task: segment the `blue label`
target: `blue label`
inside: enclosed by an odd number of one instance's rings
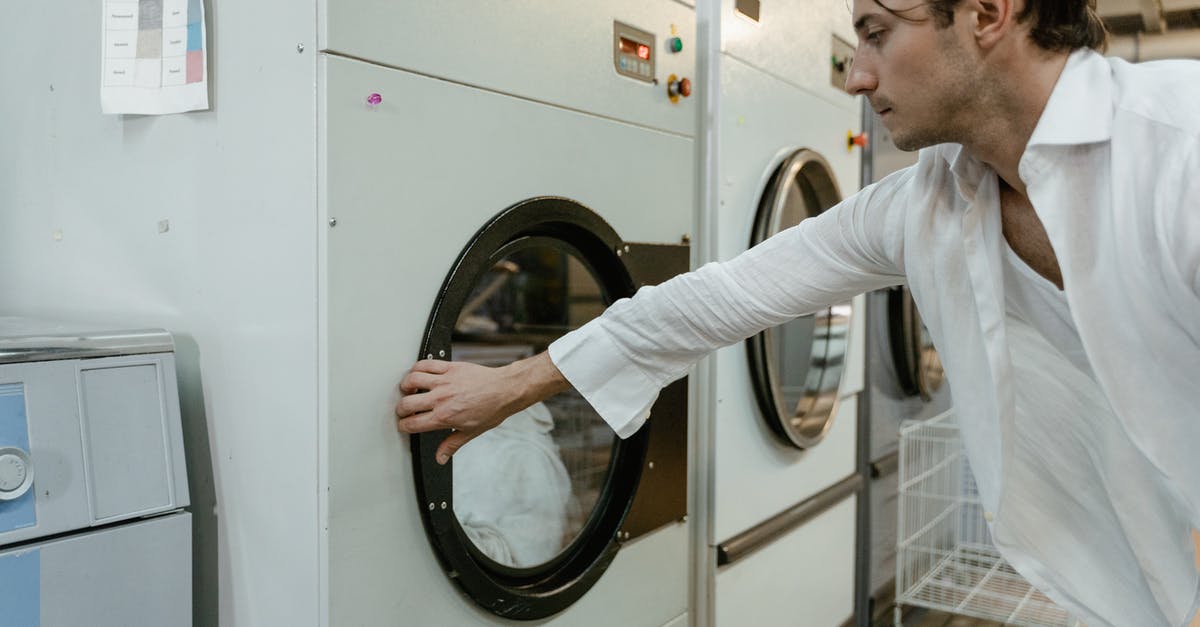
[[[40,627],[40,548],[35,550],[4,555],[0,555],[0,611],[3,615],[0,619],[6,627]]]
[[[201,22],[189,23],[187,29],[187,51],[198,51],[203,49]]]
[[[0,385],[0,447],[15,447],[29,453],[29,442],[25,403],[24,388],[21,383]],[[15,500],[0,501],[0,534],[17,529],[29,527],[36,525],[35,491],[31,490]]]

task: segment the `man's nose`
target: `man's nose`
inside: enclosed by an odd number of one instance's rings
[[[861,56],[857,55],[852,62],[849,72],[848,72],[844,88],[850,95],[865,95],[874,91],[877,86],[877,80],[873,73],[860,61]]]

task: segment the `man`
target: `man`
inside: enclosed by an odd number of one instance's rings
[[[1192,563],[1191,531],[1200,521],[1200,118],[1200,63],[1177,61],[1136,66],[1099,56],[1105,33],[1088,0],[855,0],[853,18],[860,42],[846,88],[867,98],[902,149],[924,148],[917,163],[724,264],[711,264],[613,305],[602,317],[555,342],[547,353],[497,369],[437,361],[419,361],[401,383],[398,428],[409,433],[454,428],[439,450],[442,461],[469,440],[536,400],[574,384],[622,438],[640,427],[658,390],[709,351],[867,290],[907,282],[943,358],[968,455],[996,544],[1018,571],[1091,626],[1186,625],[1200,600],[1200,579]]]

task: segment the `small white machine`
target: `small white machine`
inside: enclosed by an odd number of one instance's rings
[[[98,332],[85,327],[0,317],[0,613],[0,622],[9,627],[192,625],[191,516],[181,508],[189,505],[172,340],[168,332],[157,330]]]

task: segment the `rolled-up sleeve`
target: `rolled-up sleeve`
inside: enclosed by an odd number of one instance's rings
[[[726,262],[714,262],[658,285],[641,288],[634,297],[617,301],[600,316],[550,345],[550,357],[562,373],[622,438],[634,434],[644,421],[661,388],[686,374],[692,365],[712,350],[741,341],[762,330],[846,300],[866,291],[903,282],[904,214],[913,183],[913,172],[911,168],[894,174],[820,214],[782,232]]]

